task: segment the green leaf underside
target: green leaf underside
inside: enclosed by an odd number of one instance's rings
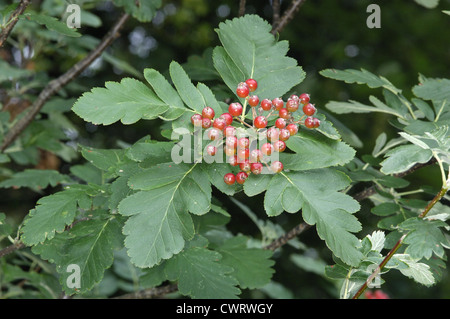
[[[60,183],[64,182],[68,180],[67,176],[63,175],[58,172],[53,170],[27,169],[23,171],[15,174],[10,178],[0,183],[0,188],[12,188],[10,187],[19,188],[24,187],[40,189],[45,188],[48,186],[52,186],[53,187]]]
[[[75,113],[86,121],[96,124],[109,125],[114,123],[120,120],[124,124],[132,124],[141,119],[154,119],[168,110],[169,106],[159,99],[154,92],[143,83],[137,80],[130,78],[123,78],[120,83],[116,82],[105,82],[105,88],[94,88],[89,92],[84,93],[75,103],[72,108]]]
[[[140,267],[150,267],[158,263],[163,259],[167,259],[178,253],[183,249],[185,241],[191,239],[194,234],[194,226],[189,212],[200,215],[207,213],[211,207],[211,187],[208,177],[197,163],[192,166],[186,165],[176,165],[172,163],[166,163],[148,169],[130,178],[129,183],[130,187],[141,190],[125,199],[119,204],[119,212],[123,215],[130,216],[124,227],[124,232],[127,236],[125,242],[133,263]]]
[[[222,77],[229,88],[234,92],[238,83],[251,77],[258,81],[258,86],[257,93],[261,100],[265,98],[269,98],[280,97],[287,92],[294,86],[300,83],[305,78],[305,74],[300,66],[298,66],[296,60],[286,56],[288,49],[288,41],[283,41],[277,42],[274,36],[270,33],[271,29],[271,25],[256,15],[245,15],[244,17],[238,18],[221,23],[216,31],[223,46],[223,49],[218,47],[214,50],[213,57],[214,65],[219,73]],[[275,77],[277,81],[273,80]]]
[[[421,148],[420,146],[414,145],[403,145],[393,149],[386,153],[386,158],[381,164],[381,171],[386,174],[393,174],[403,172],[407,170],[413,166],[417,163],[426,163],[432,158],[432,154],[431,150]]]

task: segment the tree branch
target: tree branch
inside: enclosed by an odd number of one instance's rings
[[[281,18],[280,22],[275,26],[273,26],[271,33],[274,34],[280,33],[293,18],[294,16],[298,11],[300,7],[307,0],[293,0],[290,6],[286,10]]]
[[[272,25],[272,29],[276,28],[279,23],[280,19],[280,0],[272,0],[272,8],[273,12]]]
[[[0,149],[0,152],[4,152],[5,149],[14,142],[17,137],[23,132],[34,119],[34,118],[39,112],[47,100],[60,90],[60,89],[73,80],[97,58],[101,55],[110,44],[119,36],[119,32],[129,17],[129,14],[123,14],[105,36],[97,47],[88,54],[85,58],[74,65],[65,73],[56,79],[51,81],[41,92],[38,97],[32,105],[29,112],[14,125],[5,137],[2,145]]]
[[[25,247],[25,246],[23,243],[19,242],[16,243],[11,245],[4,248],[5,249],[0,250],[0,258],[1,258],[15,251]]]
[[[311,227],[312,226],[304,222],[299,224],[282,236],[281,236],[273,241],[269,244],[262,248],[264,249],[273,251],[280,247],[284,245],[289,241],[302,233]]]
[[[23,13],[30,3],[30,0],[21,0],[18,6],[12,14],[9,19],[5,26],[2,30],[0,34],[0,47],[4,46],[3,45],[6,41],[10,33],[16,24],[18,20],[20,15],[23,14]]]
[[[240,17],[244,15],[245,14],[245,10],[246,0],[240,0],[239,6],[239,10],[238,15]]]
[[[163,286],[154,288],[146,289],[139,291],[112,298],[115,299],[149,299],[161,297],[169,293],[170,293],[174,292],[178,290],[178,288],[177,284],[170,284]]]

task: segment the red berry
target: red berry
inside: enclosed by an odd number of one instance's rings
[[[210,107],[205,107],[204,109],[203,107],[202,114],[203,118],[207,118],[212,119],[214,118],[215,114],[214,110]]]
[[[286,129],[290,132],[290,136],[296,135],[298,132],[298,128],[296,124],[292,123],[286,126]]]
[[[271,170],[275,173],[280,173],[283,169],[283,164],[279,161],[275,161],[273,162],[272,162],[271,166]]]
[[[252,92],[256,90],[258,85],[256,80],[249,78],[251,79],[247,79],[245,82],[249,88],[250,92]]]
[[[224,128],[224,132],[226,136],[234,136],[236,131],[236,128],[232,126],[228,126]]]
[[[294,94],[292,95],[291,95],[289,99],[296,100],[294,101],[300,102],[299,98],[300,97]]]
[[[284,101],[280,98],[276,98],[272,100],[272,103],[275,109],[278,110],[282,109],[284,105]]]
[[[262,174],[261,173],[263,169],[263,164],[258,162],[256,163],[251,163],[251,172],[256,175]]]
[[[314,115],[314,114],[316,111],[316,109],[314,105],[310,103],[308,103],[303,106],[303,111],[305,115],[310,116]]]
[[[226,124],[225,120],[221,118],[216,118],[213,122],[213,127],[221,131],[225,128]]]
[[[289,130],[287,129],[281,129],[279,135],[279,140],[284,141],[288,140],[290,138],[290,134],[291,135]]]
[[[261,153],[264,155],[268,156],[272,154],[273,150],[273,145],[270,143],[266,143],[261,146]]]
[[[272,106],[272,101],[268,99],[263,99],[265,100],[262,100],[261,104],[261,108],[265,111],[267,111],[271,110]]]
[[[205,129],[209,128],[210,126],[211,128],[212,121],[211,123],[211,119],[207,118],[203,118],[202,121],[202,127]]]
[[[300,103],[305,104],[309,103],[310,99],[310,98],[309,94],[304,93],[300,95],[299,98]]]
[[[225,146],[225,154],[228,156],[234,156],[236,152],[236,149],[232,147],[228,146]]]
[[[202,116],[199,114],[195,114],[191,116],[191,123],[195,126],[201,126],[202,124]]]
[[[215,146],[211,145],[209,145],[206,147],[206,151],[208,155],[213,156],[215,155],[217,150]]]
[[[230,156],[228,159],[228,163],[232,166],[237,166],[239,163],[237,157],[238,156],[233,155],[235,156]]]
[[[242,161],[243,160],[245,160],[249,158],[249,149],[247,148],[243,149],[238,149],[237,151],[237,155],[238,159]]]
[[[245,180],[248,178],[248,174],[245,172],[242,171],[236,174],[236,182],[240,184],[244,184]]]
[[[225,142],[226,146],[234,148],[236,148],[238,141],[236,136],[232,135],[233,136],[227,136],[225,140]]]
[[[249,173],[251,169],[251,165],[249,161],[247,160],[244,161],[239,164],[239,166],[241,170],[241,171]]]
[[[255,107],[259,104],[259,97],[257,95],[253,95],[248,98],[248,102],[250,106]]]
[[[298,110],[299,106],[299,102],[293,99],[289,99],[286,104],[286,109],[290,112],[294,112]]]
[[[273,142],[279,139],[279,131],[278,129],[274,127],[270,127],[267,131],[266,134],[268,140],[272,142]]]
[[[237,102],[235,102],[230,104],[228,110],[230,115],[235,116],[240,116],[242,113],[243,112],[243,108],[241,104]]]
[[[274,150],[277,152],[283,152],[286,148],[286,143],[284,142],[285,141],[279,140],[274,143]]]
[[[254,126],[259,129],[264,128],[267,126],[268,122],[265,116],[259,116],[255,118],[254,122]]]
[[[207,133],[209,140],[216,140],[222,138],[222,133],[219,129],[215,128],[210,128],[207,132]]]
[[[313,118],[313,122],[314,128],[316,128],[320,126],[320,120],[317,118]]]
[[[309,117],[305,119],[304,124],[307,128],[312,128],[316,127],[314,125],[314,119],[313,117]]]
[[[275,126],[280,129],[284,128],[285,126],[286,128],[286,120],[282,118],[278,118],[275,122]]]
[[[281,108],[279,111],[279,117],[284,119],[288,119],[290,116],[290,115],[289,111],[285,108]]]
[[[234,174],[232,173],[228,173],[224,175],[224,182],[229,185],[233,185],[235,182],[236,178]]]
[[[242,82],[238,84],[237,88],[236,93],[239,97],[244,98],[248,96],[250,91],[249,86],[244,82]]]
[[[262,159],[263,155],[261,151],[262,150],[257,149],[253,149],[250,153],[250,154],[249,158],[251,163],[255,163],[260,161]]]
[[[250,144],[250,142],[248,138],[243,137],[238,139],[237,144],[239,148],[244,149],[248,148]]]
[[[225,122],[227,126],[231,125],[231,124],[233,120],[233,119],[232,115],[229,113],[225,113],[221,114],[219,118],[223,119]]]

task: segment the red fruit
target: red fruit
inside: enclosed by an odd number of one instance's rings
[[[261,173],[263,169],[263,164],[258,162],[256,163],[251,163],[251,172],[256,175],[262,174]]]
[[[249,173],[251,169],[251,165],[249,161],[247,160],[244,161],[239,164],[239,166],[241,170],[241,171]]]
[[[254,121],[254,126],[259,129],[264,128],[267,126],[268,122],[266,118],[267,117],[261,116],[257,116]]]
[[[289,99],[286,104],[286,109],[290,112],[294,112],[298,110],[299,106],[299,102],[295,100],[291,99]]]
[[[257,81],[253,79],[249,78],[251,79],[247,79],[245,82],[249,88],[250,92],[252,92],[256,90],[258,85]]]
[[[278,110],[282,109],[284,105],[284,101],[280,98],[276,98],[272,100],[272,103],[275,109]]]
[[[273,145],[270,143],[266,143],[261,146],[261,152],[263,155],[267,155],[268,156],[272,154],[273,150]]]
[[[312,128],[316,127],[313,125],[315,125],[314,123],[314,119],[313,117],[309,117],[305,119],[304,124],[307,128]]]
[[[289,99],[294,100],[298,102],[300,101],[299,98],[300,97],[294,94],[292,95],[291,95]]]
[[[259,97],[255,95],[248,97],[248,102],[250,106],[255,107],[259,104]]]
[[[249,86],[244,82],[242,82],[238,84],[237,88],[236,93],[239,97],[244,98],[248,96],[250,91]]]
[[[305,93],[304,93],[300,95],[299,98],[300,103],[305,104],[309,103],[310,99],[310,98],[309,94]]]
[[[290,116],[290,115],[289,111],[285,108],[281,108],[279,111],[279,117],[284,119],[288,119]]]
[[[230,156],[228,159],[228,163],[232,166],[237,166],[239,164],[238,161],[237,156]]]
[[[237,144],[239,148],[244,149],[248,148],[250,144],[250,142],[248,138],[243,137],[238,139]]]
[[[285,128],[286,126],[286,120],[283,118],[278,118],[275,122],[275,126],[280,129]]]
[[[320,120],[317,118],[313,118],[313,122],[314,128],[316,128],[320,126]]]
[[[279,140],[274,143],[274,150],[277,152],[283,152],[286,148],[286,143],[284,142],[285,141]]]
[[[212,119],[207,118],[203,118],[202,121],[202,127],[205,129],[210,128],[212,123],[211,120]]]
[[[213,156],[215,155],[217,150],[215,146],[211,145],[209,145],[206,147],[206,151],[208,155]]]
[[[226,123],[224,119],[220,118],[216,118],[213,122],[213,127],[221,131],[226,127]]]
[[[228,110],[230,115],[235,116],[240,116],[242,114],[243,108],[241,104],[237,102],[235,102],[230,104]]]
[[[290,136],[296,135],[298,132],[298,126],[296,124],[292,123],[286,126],[286,129],[290,132]]]
[[[260,161],[262,159],[263,155],[261,151],[262,150],[257,149],[253,149],[250,153],[249,159],[251,163],[255,163]]]
[[[202,116],[199,114],[195,114],[191,116],[191,123],[195,126],[201,126],[202,124]]]
[[[291,135],[289,130],[287,129],[281,129],[279,135],[279,140],[284,141],[285,141],[289,139]]]
[[[248,174],[245,172],[242,171],[236,174],[236,182],[240,184],[244,184],[245,180],[248,178]]]
[[[214,118],[215,114],[214,110],[210,107],[205,107],[204,109],[203,107],[202,114],[203,118],[207,118],[212,119]]]
[[[310,103],[308,103],[303,106],[303,111],[305,115],[310,116],[314,115],[314,114],[316,111],[316,109],[314,105]]]
[[[228,156],[234,156],[236,152],[236,149],[232,147],[228,146],[225,146],[225,154]]]
[[[272,106],[273,105],[271,100],[267,99],[265,99],[261,101],[261,107],[264,111],[268,111],[271,110]]]
[[[279,139],[279,131],[278,129],[274,127],[270,127],[267,131],[266,134],[268,140],[272,142],[273,142]]]
[[[232,135],[233,136],[227,136],[225,142],[226,146],[233,148],[236,148],[238,141],[236,136]]]
[[[224,128],[224,132],[226,136],[234,136],[236,131],[236,128],[232,126],[228,126]]]
[[[237,156],[240,161],[245,160],[247,160],[249,157],[249,150],[248,148],[242,149],[243,148],[238,148],[237,152]]]
[[[221,114],[219,118],[223,119],[223,121],[224,119],[227,126],[231,125],[231,124],[233,120],[233,118],[231,114],[229,113],[225,113]]]
[[[283,164],[279,161],[275,161],[273,162],[272,162],[271,166],[271,170],[275,173],[280,173],[283,169]]]
[[[236,178],[234,174],[232,173],[228,173],[224,175],[224,182],[229,185],[233,185],[235,182]]]
[[[209,140],[216,140],[222,138],[222,134],[220,130],[216,128],[210,128],[207,132],[207,133]]]

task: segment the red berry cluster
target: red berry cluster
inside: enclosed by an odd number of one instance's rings
[[[240,170],[237,174],[229,173],[225,174],[224,179],[225,183],[229,185],[236,183],[243,184],[250,173],[261,174],[265,165],[271,172],[278,173],[283,170],[283,164],[279,161],[274,161],[269,164],[264,160],[264,156],[269,156],[274,152],[283,152],[286,148],[286,141],[298,132],[298,125],[303,125],[308,128],[317,128],[320,124],[320,120],[312,116],[317,112],[315,106],[310,103],[310,96],[304,93],[299,96],[291,95],[286,102],[281,98],[276,98],[272,100],[266,99],[260,100],[258,96],[252,93],[259,87],[257,81],[253,79],[249,79],[238,84],[236,93],[239,97],[244,98],[246,102],[243,107],[238,101],[229,104],[228,112],[222,114],[216,118],[213,108],[206,107],[202,110],[202,114],[196,114],[191,117],[191,121],[194,126],[200,126],[205,129],[209,129],[207,133],[210,140],[221,140],[225,135],[224,144],[225,153],[228,158],[228,163],[233,166],[239,166]],[[236,138],[236,127],[231,126],[233,119],[246,126],[256,129],[266,129],[265,134],[269,142],[265,143],[258,149],[249,150],[250,142],[247,137]],[[253,126],[244,121],[241,116],[247,103],[252,107]],[[205,150],[211,156],[215,155],[217,150],[215,146],[209,145]],[[274,126],[267,128],[268,123],[272,118],[276,118]],[[298,119],[297,112],[300,106],[303,112]]]

